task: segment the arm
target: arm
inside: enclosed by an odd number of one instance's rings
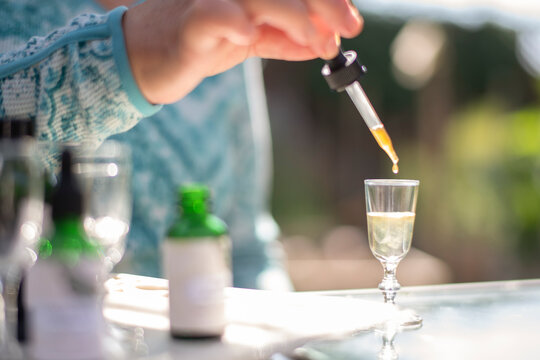
[[[101,140],[112,134],[124,131],[135,125],[138,120],[155,112],[160,108],[148,103],[139,90],[132,75],[125,49],[122,18],[126,8],[119,8],[106,15],[82,15],[75,18],[65,27],[57,30],[44,37],[33,37],[21,48],[0,55],[0,116],[25,116],[35,118],[38,138],[42,140],[67,141],[80,141],[83,137]]]

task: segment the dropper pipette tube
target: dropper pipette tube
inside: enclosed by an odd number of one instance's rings
[[[331,89],[338,91],[346,90],[378,144],[387,154],[393,162],[392,172],[396,173],[399,171],[398,164],[399,159],[394,149],[390,138],[383,125],[360,84],[358,78],[366,73],[367,69],[357,61],[356,53],[353,51],[342,52],[340,51],[336,57],[330,60],[327,60],[321,71]]]
[[[394,149],[390,138],[383,124],[380,120],[377,114],[366,95],[363,89],[358,81],[355,81],[345,88],[349,96],[355,105],[378,144],[387,154],[393,162],[392,171],[397,174],[399,170],[398,163],[399,159]]]

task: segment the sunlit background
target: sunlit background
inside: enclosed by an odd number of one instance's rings
[[[391,137],[400,159],[400,177],[421,180],[413,249],[397,270],[401,285],[530,278],[540,275],[540,2],[531,0],[358,0],[356,4],[365,18],[365,29],[359,38],[343,41],[343,48],[356,50],[369,71],[361,82]],[[377,145],[346,93],[331,93],[320,73],[322,60],[295,63],[269,61],[265,63],[265,75],[274,146],[274,183],[273,212],[282,230],[282,237],[292,278],[298,290],[364,287],[375,287],[381,279],[382,268],[369,251],[366,235],[363,179],[393,177],[390,161]]]

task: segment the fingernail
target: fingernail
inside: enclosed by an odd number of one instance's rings
[[[339,49],[340,45],[341,47],[341,38],[339,33],[337,32],[334,33],[334,39],[335,43]]]
[[[332,58],[336,56],[338,51],[339,45],[338,46],[339,41],[339,37],[334,36],[329,39],[325,46],[324,53],[325,58]]]

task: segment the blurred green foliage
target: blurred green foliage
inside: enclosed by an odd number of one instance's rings
[[[448,132],[447,147],[453,181],[451,188],[453,193],[452,202],[455,226],[463,227],[468,235],[488,234],[493,246],[509,245],[524,261],[529,261],[540,255],[540,108],[532,107],[506,113],[496,101],[487,101],[481,104],[465,111],[453,121]]]

